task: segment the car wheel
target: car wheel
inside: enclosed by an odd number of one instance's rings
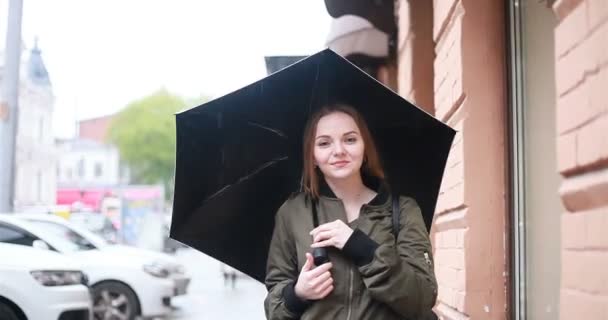
[[[19,320],[21,319],[13,309],[11,306],[2,301],[0,301],[0,315],[2,315],[1,319],[4,320]]]
[[[103,282],[93,286],[93,312],[95,320],[121,320],[125,319],[132,320],[140,313],[140,307],[135,293],[127,286],[121,283],[115,282]]]

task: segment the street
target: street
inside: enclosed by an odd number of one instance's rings
[[[192,281],[187,295],[174,298],[172,302],[176,309],[168,319],[192,320],[197,319],[265,319],[264,313],[263,302],[266,295],[266,289],[262,284],[250,278],[238,278],[235,289],[231,288],[230,284],[224,287],[224,280],[220,271],[220,263],[213,259],[193,249],[180,249],[175,255],[178,261],[187,267],[192,276]]]

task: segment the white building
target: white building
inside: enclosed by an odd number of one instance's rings
[[[125,182],[121,177],[121,171],[119,154],[118,149],[114,146],[89,139],[77,138],[72,140],[59,141],[57,145],[60,155],[58,167],[57,171],[59,187],[79,188],[88,187],[115,186]]]
[[[33,49],[23,55],[21,63],[20,76],[19,96],[14,178],[15,182],[13,204],[16,212],[31,207],[54,205],[56,197],[56,174],[57,154],[55,150],[52,126],[52,118],[54,99],[51,83],[39,49],[36,44]],[[2,77],[2,67],[4,60],[0,61],[0,84]]]

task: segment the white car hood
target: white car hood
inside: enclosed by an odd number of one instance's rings
[[[145,264],[153,262],[155,260],[144,257],[127,255],[116,252],[110,252],[103,250],[93,249],[91,250],[85,250],[66,253],[66,255],[78,260],[85,268],[92,266],[96,267],[103,266],[110,266],[115,267],[120,266],[140,269]]]
[[[33,248],[28,246],[7,244],[0,244],[0,267],[5,268],[25,268],[31,270],[81,270],[82,266],[77,261],[58,253],[43,249]]]

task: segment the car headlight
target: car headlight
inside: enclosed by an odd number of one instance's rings
[[[166,278],[168,277],[170,273],[168,269],[162,264],[157,262],[151,262],[153,263],[146,264],[143,266],[143,270],[147,273],[153,276],[161,278]]]
[[[62,286],[71,285],[82,284],[86,285],[87,279],[85,275],[80,271],[60,271],[40,270],[38,271],[32,271],[31,274],[38,282],[44,286]]]

